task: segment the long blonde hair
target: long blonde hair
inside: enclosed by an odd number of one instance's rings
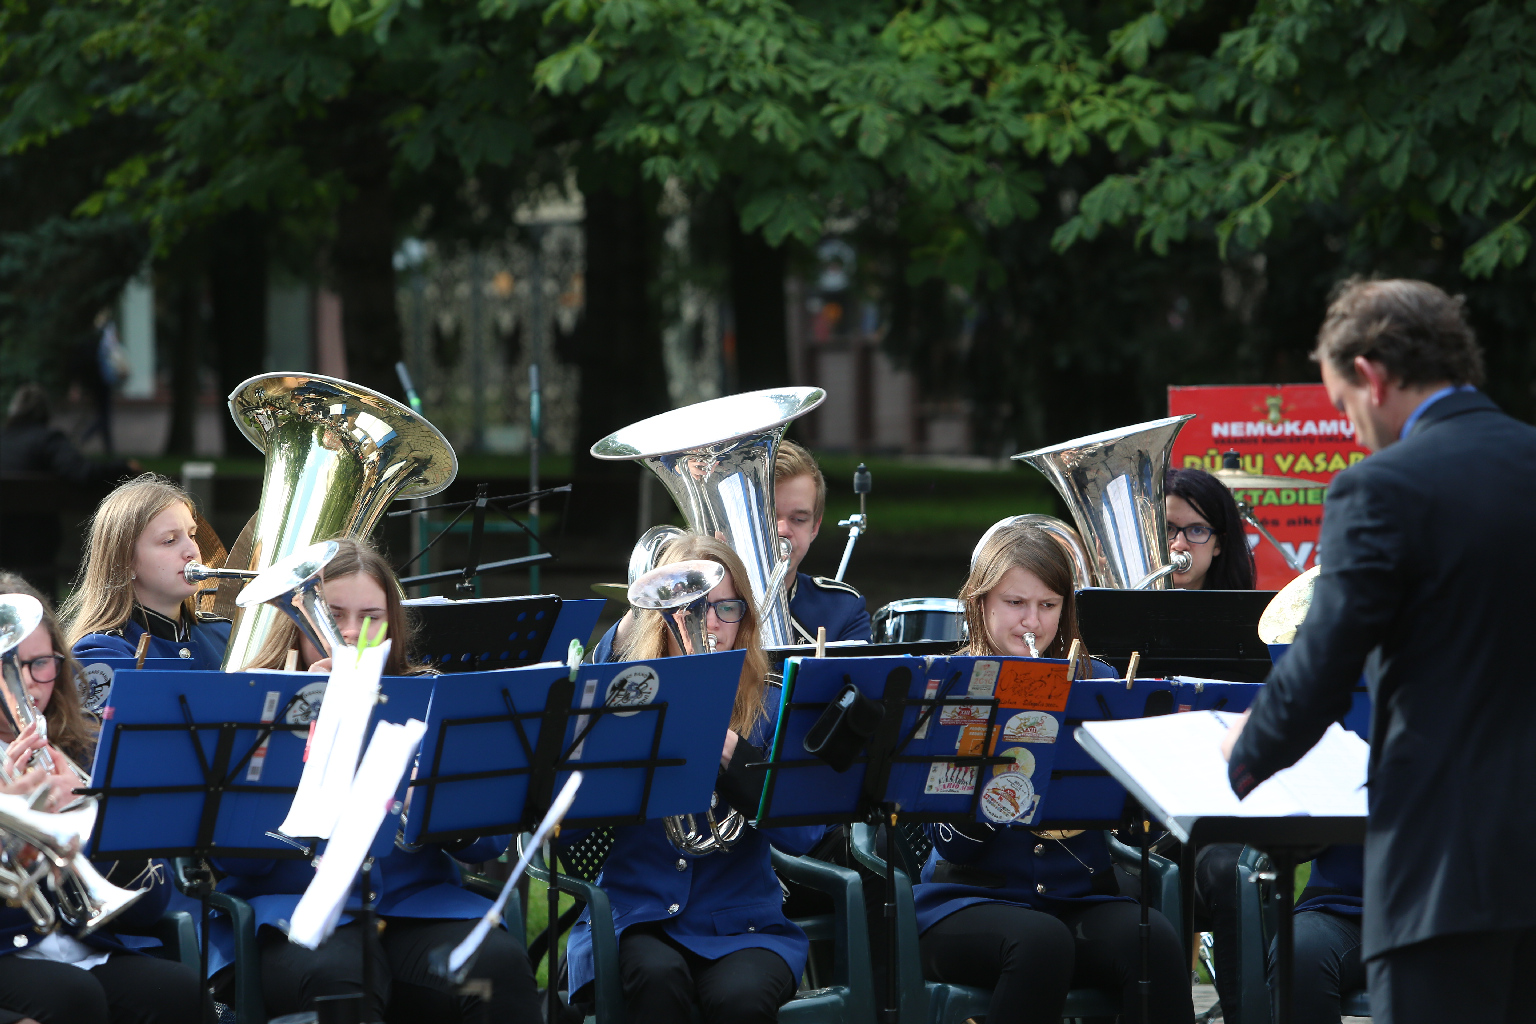
[[[976,656],[1000,656],[1004,654],[987,629],[984,603],[987,594],[997,586],[1010,569],[1020,568],[1032,573],[1050,590],[1064,598],[1055,639],[1050,646],[1040,652],[1043,657],[1066,658],[1073,640],[1080,639],[1076,615],[1072,562],[1063,547],[1047,534],[1029,523],[1016,523],[998,529],[989,539],[978,556],[958,596],[964,604],[969,640],[959,653]]]
[[[384,557],[364,541],[349,537],[334,538],[339,546],[337,554],[323,570],[322,581],[336,580],[362,573],[374,579],[384,592],[388,630],[385,637],[394,640],[384,672],[388,675],[408,675],[429,671],[410,658],[409,649],[413,636],[413,624],[402,601],[396,575]],[[248,668],[280,669],[284,667],[288,650],[299,648],[299,632],[293,620],[281,614]],[[376,627],[370,625],[370,636]]]
[[[81,703],[80,682],[84,674],[64,638],[63,631],[50,601],[22,577],[13,573],[0,571],[0,594],[24,594],[39,600],[45,613],[39,628],[47,629],[55,653],[62,654],[64,659],[59,669],[44,717],[47,723],[49,740],[76,762],[88,768],[95,749],[98,725],[84,710]]]
[[[753,728],[768,717],[765,702],[768,659],[761,646],[759,620],[746,567],[737,554],[725,542],[689,533],[669,543],[658,556],[657,566],[693,559],[712,560],[724,566],[738,595],[746,602],[747,610],[737,629],[735,647],[746,651],[731,720],[731,729],[744,738],[749,736]],[[668,656],[667,631],[661,612],[635,609],[636,618],[618,655],[624,661],[651,660]]]
[[[169,479],[150,472],[120,485],[102,500],[91,520],[87,548],[71,594],[61,610],[71,647],[86,635],[105,632],[121,627],[129,619],[135,600],[131,569],[137,540],[154,517],[179,502],[195,513],[195,504],[186,491]],[[195,622],[196,600],[195,594],[182,601],[180,616],[185,623]]]

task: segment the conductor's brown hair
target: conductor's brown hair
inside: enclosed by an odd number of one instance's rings
[[[1311,358],[1319,363],[1325,360],[1346,380],[1356,381],[1354,362],[1358,356],[1381,363],[1391,379],[1405,387],[1439,383],[1481,385],[1484,379],[1483,355],[1465,315],[1465,297],[1451,295],[1429,282],[1407,279],[1368,280],[1353,276],[1339,285],[1329,307]]]

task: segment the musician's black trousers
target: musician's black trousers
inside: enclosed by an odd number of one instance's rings
[[[1120,901],[1081,904],[1053,915],[1010,904],[974,904],[942,919],[921,935],[924,975],[932,980],[993,989],[986,1024],[1057,1024],[1070,987],[1091,987],[1121,993],[1124,1022],[1141,1022],[1138,980],[1140,976],[1139,905]],[[1194,1016],[1183,947],[1171,924],[1159,912],[1151,911],[1151,1020],[1157,1024],[1186,1024]]]
[[[1394,950],[1368,961],[1367,969],[1373,1024],[1442,1024],[1449,1021],[1476,1021],[1491,1024],[1526,1024],[1536,1019],[1536,1007],[1531,998],[1532,977],[1536,975],[1536,929],[1469,933],[1440,937]]]
[[[1343,995],[1367,988],[1365,965],[1361,958],[1361,919],[1359,915],[1336,914],[1324,911],[1305,911],[1294,916],[1293,995],[1292,1006],[1293,1024],[1337,1024],[1341,1015],[1340,1003]],[[1272,1006],[1271,1019],[1278,1020],[1278,1010],[1273,1005],[1277,987],[1276,965],[1277,945],[1272,942],[1268,957],[1268,983]]]
[[[779,1008],[793,997],[798,984],[787,964],[778,954],[766,949],[745,949],[714,960],[701,957],[671,940],[658,925],[635,925],[623,931],[619,950],[620,972],[630,1024],[674,1024],[691,1019],[693,1005],[697,1005],[706,1024],[776,1024]]]
[[[1239,886],[1236,872],[1243,845],[1231,843],[1219,843],[1201,847],[1196,854],[1194,884],[1196,925],[1212,933],[1214,941],[1212,950],[1216,969],[1215,985],[1221,1002],[1229,1015],[1235,1015],[1238,1005],[1241,965],[1237,959],[1239,923]]]
[[[0,1023],[32,1018],[44,1024],[200,1024],[202,1008],[197,973],[179,962],[132,954],[113,954],[106,963],[88,971],[71,964],[6,955],[0,958],[0,1013]]]
[[[424,1021],[475,1024],[539,1024],[542,1020],[535,980],[526,952],[501,927],[491,930],[470,971],[470,978],[490,981],[490,997],[455,992],[450,984],[431,974],[427,956],[434,947],[457,945],[475,925],[475,921],[389,918],[382,935],[375,935],[371,941],[372,975],[366,990],[363,1020],[417,1024]],[[294,944],[274,928],[261,930],[263,996],[268,1017],[314,1009],[314,997],[361,992],[363,931],[356,922],[341,927],[316,951]]]

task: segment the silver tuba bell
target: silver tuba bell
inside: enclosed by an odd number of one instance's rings
[[[324,599],[321,584],[323,569],[337,554],[340,546],[334,541],[324,541],[300,550],[270,566],[245,586],[236,599],[236,605],[245,610],[270,604],[293,620],[302,635],[325,657],[332,657],[337,647],[345,643],[334,617]]]
[[[774,462],[786,425],[816,408],[826,397],[822,388],[805,387],[757,391],[702,402],[633,423],[594,444],[590,453],[601,460],[637,459],[656,474],[685,516],[690,532],[721,539],[739,555],[747,568],[764,647],[784,646],[793,642],[788,609],[789,545],[778,536],[774,502]],[[651,559],[667,537],[649,532]],[[638,548],[631,569],[642,554]]]
[[[715,648],[715,636],[706,632],[708,594],[725,578],[725,567],[711,560],[686,560],[660,566],[641,575],[630,584],[628,595],[632,607],[658,612],[683,654],[712,653]],[[701,856],[729,850],[741,837],[747,825],[746,819],[733,809],[718,821],[714,815],[719,799],[712,792],[710,808],[704,812],[702,826],[694,813],[663,818],[663,825],[668,839],[678,851],[690,855]]]
[[[351,382],[313,374],[277,373],[254,377],[240,384],[228,397],[229,412],[244,435],[266,455],[261,502],[252,524],[249,563],[226,568],[261,571],[319,540],[340,536],[366,537],[392,500],[430,496],[444,490],[457,475],[457,459],[445,436],[423,417],[391,398]],[[272,627],[276,612],[257,602],[244,604],[237,613],[223,663],[224,670],[236,670],[254,661]]]
[[[1180,428],[1193,416],[1185,415],[1157,420],[1108,431],[1012,457],[1031,464],[1049,479],[1065,500],[1087,548],[1094,582],[1100,586],[1121,589],[1168,589],[1168,575],[1189,569],[1190,557],[1181,551],[1170,557],[1167,539],[1164,483],[1172,446]]]

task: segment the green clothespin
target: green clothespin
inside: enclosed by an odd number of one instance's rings
[[[569,672],[569,681],[575,683],[585,651],[583,644],[577,639],[571,639],[569,647],[566,662]]]

